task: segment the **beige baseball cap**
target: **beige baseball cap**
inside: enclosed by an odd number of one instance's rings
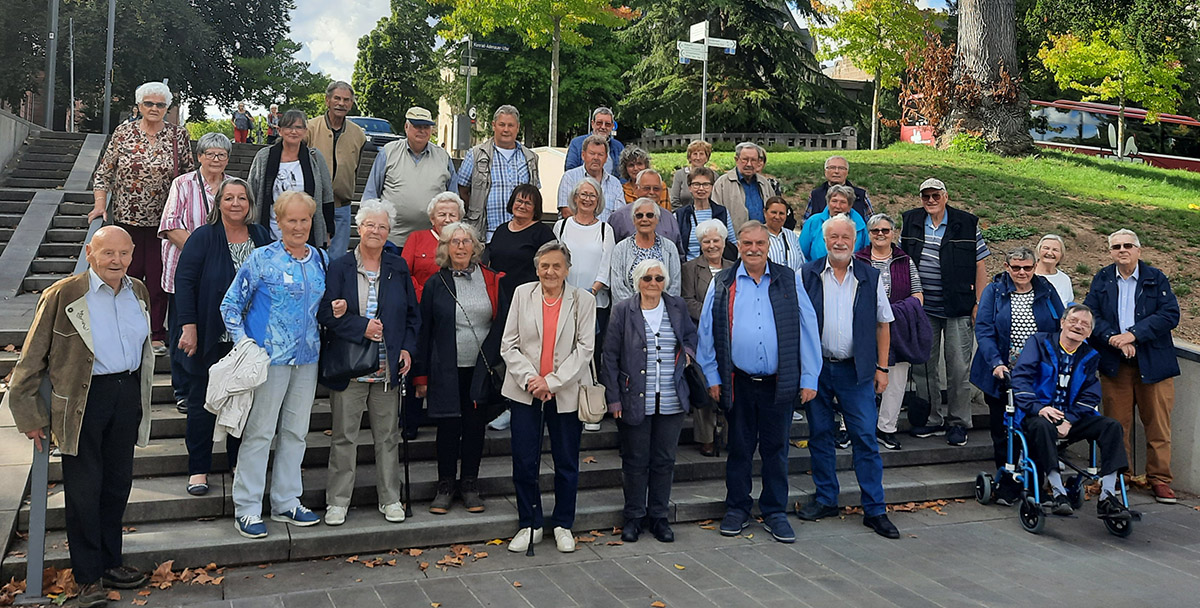
[[[919,189],[919,192],[923,192],[924,190],[931,189],[946,191],[946,186],[942,181],[935,178],[930,178],[923,181]]]
[[[408,110],[405,116],[406,120],[415,126],[433,126],[435,122],[429,110],[421,107],[414,106]]]

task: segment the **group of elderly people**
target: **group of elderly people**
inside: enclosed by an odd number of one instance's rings
[[[201,137],[194,158],[185,131],[162,120],[172,96],[165,85],[150,82],[137,90],[143,118],[119,127],[98,169],[93,217],[106,216],[126,230],[135,244],[130,274],[148,283],[151,339],[158,355],[169,342],[179,409],[187,414],[188,493],[207,494],[215,437],[227,430],[226,463],[234,472],[235,527],[242,536],[261,539],[269,533],[262,519],[269,451],[276,450],[270,481],[270,519],[302,527],[322,520],[302,503],[301,467],[318,380],[331,390],[332,424],[324,523],[345,523],[355,487],[356,448],[364,411],[371,420],[378,509],[387,521],[400,522],[412,513],[400,486],[399,445],[410,424],[401,421],[399,398],[408,388],[425,401],[437,434],[437,485],[429,512],[445,515],[458,497],[468,513],[486,510],[479,478],[486,426],[511,427],[512,461],[520,527],[507,548],[527,552],[550,528],[559,551],[573,552],[581,432],[602,427],[579,413],[589,386],[598,384],[619,432],[625,500],[622,540],[633,543],[645,530],[664,543],[674,540],[668,517],[677,444],[689,412],[701,455],[719,454],[721,424],[732,433],[767,433],[768,425],[739,413],[722,423],[734,400],[719,383],[700,396],[684,374],[694,363],[713,379],[713,354],[713,316],[731,325],[754,297],[766,304],[767,290],[733,298],[742,279],[785,279],[795,293],[768,292],[772,306],[800,297],[801,326],[861,313],[856,290],[842,291],[846,274],[877,285],[878,361],[873,377],[879,407],[856,408],[859,370],[839,367],[849,338],[818,334],[825,365],[843,380],[817,390],[810,360],[787,407],[804,403],[813,418],[816,499],[798,512],[804,520],[828,516],[837,502],[831,443],[853,448],[869,527],[892,539],[899,535],[880,510],[883,498],[878,445],[898,451],[899,417],[911,366],[927,364],[930,348],[926,252],[897,244],[900,230],[892,216],[873,212],[867,192],[847,181],[848,163],[836,155],[825,163],[826,181],[812,192],[798,232],[790,205],[761,173],[767,154],[755,143],[738,144],[736,169],[720,176],[709,167],[711,144],[693,142],[668,191],[646,152],[630,144],[614,157],[608,138],[593,134],[579,141],[580,162],[553,228],[542,222],[542,194],[530,183],[515,184],[507,194],[507,217],[485,242],[458,193],[440,192],[427,205],[430,229],[413,230],[400,248],[390,242],[395,208],[377,199],[361,201],[355,220],[360,241],[350,255],[329,259],[327,212],[332,199],[330,176],[320,152],[304,143],[306,116],[294,109],[279,118],[280,140],[256,154],[248,182],[224,174],[232,144],[218,133]],[[997,465],[1004,462],[1004,384],[1036,337],[1057,331],[1074,293],[1062,270],[1064,239],[1047,234],[1034,250],[1019,246],[1006,254],[1005,269],[978,292],[971,379],[988,403]],[[244,377],[210,377],[210,367],[231,360],[258,379],[237,423],[210,409],[214,394],[233,394]],[[1110,425],[1081,425],[1068,387],[1057,386],[1032,417],[1102,432],[1107,452],[1121,441]],[[1118,277],[1121,319],[1108,333],[1110,347],[1126,355],[1111,368],[1137,363],[1124,283],[1133,260]],[[554,467],[554,508],[548,522],[543,516],[538,479],[543,430],[547,428]],[[746,524],[749,479],[731,479],[724,533],[739,533]],[[763,440],[764,503],[785,465],[774,437]],[[739,370],[738,342],[730,332],[721,369],[732,360],[734,381],[775,382],[776,375]],[[730,471],[746,476],[756,439],[731,436]],[[763,508],[769,532],[781,542],[795,540],[785,520]],[[921,187],[936,204],[943,183],[930,179]],[[1013,501],[1020,489],[1001,480],[1000,501]],[[1103,474],[1124,470],[1124,459],[1109,455]],[[1138,387],[1138,401],[1164,397]],[[1117,244],[1113,259],[1138,245]],[[357,361],[328,361],[350,351]],[[767,351],[752,355],[769,368]],[[788,357],[811,356],[804,345]],[[1047,478],[1059,494],[1057,470]],[[836,433],[835,410],[846,418]],[[712,302],[716,290],[729,301]]]

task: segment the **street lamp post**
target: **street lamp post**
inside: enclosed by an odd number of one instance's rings
[[[106,136],[110,131],[112,88],[113,56],[116,2],[116,0],[109,0],[108,24],[107,39],[105,73],[104,102],[103,109],[103,131]]]
[[[46,91],[45,96],[45,125],[47,129],[53,130],[53,114],[55,90],[55,77],[58,22],[58,0],[49,0],[49,29],[47,39],[47,64],[45,78]]]

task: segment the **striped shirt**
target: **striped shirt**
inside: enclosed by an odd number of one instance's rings
[[[768,259],[772,262],[785,266],[797,272],[806,261],[798,240],[798,237],[794,231],[784,228],[779,235],[772,234],[768,229],[769,242]]]
[[[935,228],[932,224],[932,216],[927,216],[924,228],[924,243],[921,253],[921,258],[917,265],[919,277],[924,289],[924,307],[928,315],[939,317],[945,317],[943,290],[943,283],[941,275],[940,248],[945,234],[947,222],[944,217],[941,224]],[[984,259],[990,255],[990,251],[984,241],[980,229],[976,229],[976,262]]]
[[[379,271],[364,270],[368,282],[366,316],[369,319],[378,317],[378,290]],[[357,382],[374,383],[384,382],[388,379],[387,370],[386,347],[384,341],[379,341],[379,355],[380,359],[379,368],[376,372],[357,378]]]
[[[182,250],[174,245],[166,236],[167,231],[182,229],[190,233],[206,223],[208,214],[215,202],[215,193],[201,177],[198,171],[192,171],[173,179],[159,225],[158,236],[162,239],[161,250],[163,265],[161,284],[164,291],[168,293],[174,293],[174,276]],[[222,175],[220,181],[227,179],[228,175]]]
[[[890,299],[891,295],[891,282],[890,267],[894,258],[890,257],[882,260],[871,259],[871,265],[875,268],[880,271],[880,280],[885,288],[885,292]],[[909,261],[910,282],[911,284],[910,295],[923,292],[923,286],[916,266],[910,257]]]
[[[643,310],[644,324],[647,342],[646,383],[646,394],[645,411],[646,415],[663,414],[676,414],[684,411],[677,394],[674,382],[675,354],[678,343],[677,339],[666,313],[664,303],[660,300],[658,308],[650,310]],[[651,319],[656,320],[657,330],[650,324]]]

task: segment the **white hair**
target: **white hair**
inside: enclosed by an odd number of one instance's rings
[[[824,164],[824,168],[827,169],[831,161],[837,160],[841,160],[846,163],[847,170],[849,166],[848,160],[844,157],[839,155],[834,155],[827,158]]]
[[[710,231],[715,231],[723,241],[728,238],[728,229],[724,222],[717,219],[709,219],[698,224],[695,230],[696,237],[698,241],[703,239]]]
[[[432,216],[436,208],[440,203],[451,202],[456,203],[458,207],[460,220],[465,216],[465,205],[462,199],[457,193],[447,191],[438,194],[433,197],[427,208],[427,216]]]
[[[646,168],[648,169],[644,169],[637,174],[634,180],[635,185],[641,185],[644,177],[648,175],[652,175],[659,178],[660,182],[662,179],[661,174],[657,171],[651,168]]]
[[[1141,247],[1140,240],[1137,234],[1131,230],[1127,229],[1119,229],[1108,236],[1108,243],[1111,248],[1114,238],[1121,236],[1128,236],[1132,238],[1135,246],[1139,248]]]
[[[855,234],[857,233],[857,225],[848,214],[843,213],[832,216],[821,225],[823,235],[827,240],[831,227],[835,224],[848,224]]]
[[[394,206],[379,199],[367,199],[360,202],[358,211],[355,216],[355,224],[361,226],[370,215],[381,214],[386,218],[389,230],[393,224],[394,214]]]
[[[196,154],[198,158],[210,149],[219,149],[229,153],[232,148],[232,144],[228,137],[221,133],[217,132],[204,133],[197,141],[196,146]]]
[[[661,208],[656,201],[647,197],[642,197],[637,199],[629,205],[631,218],[641,206],[650,205],[654,211],[655,218],[661,218]]]
[[[597,196],[597,204],[594,213],[598,216],[602,213],[605,208],[605,201],[601,184],[594,177],[586,176],[579,182],[572,189],[567,199],[567,206],[573,215],[577,212],[577,208],[576,197],[583,186],[588,185],[593,188]]]
[[[147,95],[152,95],[161,96],[168,106],[172,105],[173,96],[168,86],[162,82],[154,81],[143,83],[135,90],[135,99],[138,104],[143,103]]]
[[[642,277],[648,273],[652,268],[658,268],[664,277],[664,286],[671,281],[668,269],[661,259],[654,258],[650,258],[641,261],[632,269],[632,279],[635,289],[640,282]]]

